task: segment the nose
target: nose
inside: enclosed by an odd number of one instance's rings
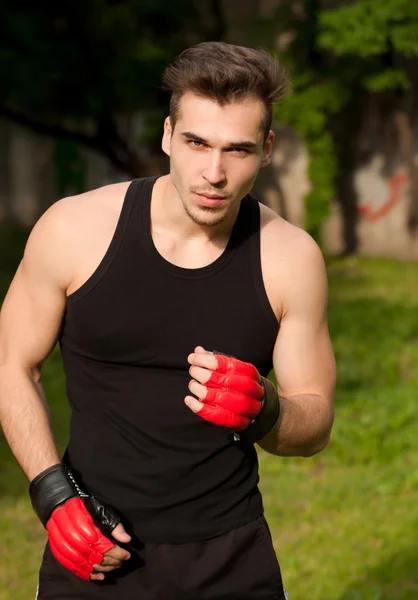
[[[226,182],[226,175],[223,164],[221,152],[210,152],[208,158],[209,162],[204,169],[202,174],[205,180],[213,186],[219,186]]]

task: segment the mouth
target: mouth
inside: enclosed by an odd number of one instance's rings
[[[205,194],[195,193],[195,194],[198,198],[201,205],[209,208],[213,208],[218,206],[222,204],[226,199],[226,197],[225,196],[215,195],[209,195]]]

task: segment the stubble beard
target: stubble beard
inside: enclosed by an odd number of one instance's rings
[[[181,179],[176,176],[176,172],[172,167],[171,174],[171,179],[181,201],[186,214],[194,224],[204,227],[214,227],[219,225],[226,219],[228,212],[224,207],[217,208],[217,207],[212,208],[203,206],[195,207],[190,204],[187,200],[187,196],[191,191],[186,192],[183,196],[182,187],[180,183]]]
[[[189,218],[197,225],[201,226],[212,227],[216,226],[220,224],[225,220],[227,215],[224,209],[221,211],[217,209],[208,207],[200,207],[195,211],[187,205],[187,203],[182,199],[183,206],[186,213]],[[197,214],[199,210],[200,214]]]

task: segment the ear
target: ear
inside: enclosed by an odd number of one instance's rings
[[[169,156],[170,156],[171,150],[171,142],[172,130],[170,117],[166,117],[165,121],[164,122],[164,131],[162,139],[162,150]]]
[[[263,157],[261,166],[264,167],[270,164],[271,162],[272,155],[275,138],[275,134],[274,133],[271,129],[264,144],[263,151]]]

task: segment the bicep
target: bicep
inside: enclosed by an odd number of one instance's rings
[[[56,343],[65,307],[65,291],[57,265],[59,261],[59,253],[54,253],[44,227],[40,226],[31,234],[22,260],[17,270],[4,301],[0,314],[0,362],[12,366],[20,367],[30,370],[39,366],[52,350]]]
[[[297,394],[315,394],[332,401],[335,384],[335,362],[327,322],[327,281],[325,267],[322,255],[317,247],[311,245],[306,256],[301,259],[293,271],[291,283],[288,287],[285,300],[285,313],[282,319],[273,354],[273,365],[278,384],[279,394],[286,396]]]

